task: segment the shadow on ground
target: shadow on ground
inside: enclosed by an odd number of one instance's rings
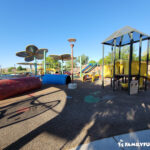
[[[67,142],[59,149],[62,149],[71,141],[78,137],[82,130],[91,122],[93,122],[92,125],[87,128],[87,131],[83,138],[80,139],[79,145],[84,143],[88,137],[90,141],[93,141],[99,139],[116,135],[145,129],[150,128],[150,122],[149,118],[150,114],[150,100],[149,102],[150,93],[149,91],[145,92],[141,92],[137,95],[132,96],[128,96],[127,91],[117,91],[113,92],[109,86],[106,86],[103,90],[100,85],[96,85],[93,83],[83,83],[79,81],[75,81],[79,83],[78,84],[78,88],[75,90],[68,90],[66,86],[55,86],[65,91],[68,97],[67,102],[62,112],[58,116],[35,129],[8,146],[4,149],[19,149],[31,141],[39,135],[44,132],[67,140]],[[93,103],[91,100],[87,101],[86,99],[91,97],[97,99]]]

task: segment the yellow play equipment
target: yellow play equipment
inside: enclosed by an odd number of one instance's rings
[[[118,60],[117,62],[116,60],[115,67],[115,75],[128,75],[129,73],[129,61],[127,60]],[[141,75],[142,77],[141,76],[139,82],[139,86],[142,87],[143,87],[144,83],[143,85],[144,77],[146,77],[147,73],[147,65],[145,61],[141,61],[140,77]],[[113,76],[113,65],[111,64],[109,65],[104,65],[104,78],[112,78]],[[139,75],[139,61],[132,61],[131,66],[132,70],[131,71],[131,75]],[[124,88],[128,88],[128,83],[121,83],[122,87]],[[148,79],[150,79],[150,75],[148,75]]]
[[[99,78],[99,74],[91,73],[85,73],[87,74],[83,74],[82,77],[82,82],[86,81],[87,79],[91,79],[91,82],[93,82],[97,79]]]
[[[128,75],[129,71],[129,62],[125,60],[119,60],[121,61],[117,61],[115,65],[115,74],[117,75],[121,74],[122,75]],[[104,65],[104,77],[106,78],[113,77],[113,65]],[[131,65],[132,65],[131,68],[132,68],[131,73],[133,75],[138,75],[139,73],[139,62],[137,61],[133,61]],[[147,68],[146,62],[141,62],[141,69],[140,74],[141,76],[145,76],[146,78]]]
[[[56,73],[56,69],[52,68],[47,68],[46,71],[47,73],[54,74]],[[41,75],[45,74],[44,73],[44,69],[41,67],[39,67],[38,70],[40,70]]]

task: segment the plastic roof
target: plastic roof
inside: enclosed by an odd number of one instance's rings
[[[139,41],[140,39],[140,35],[142,35],[142,40],[145,40],[149,38],[150,36],[135,29],[131,27],[127,26],[124,27],[115,32],[110,36],[102,42],[102,44],[113,45],[113,42],[115,38],[116,40],[116,46],[122,46],[130,44],[130,40],[129,33],[133,33],[133,41],[134,43]],[[122,38],[122,42],[120,43],[121,38]]]

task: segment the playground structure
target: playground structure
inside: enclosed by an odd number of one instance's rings
[[[128,26],[125,27],[119,30],[112,34],[112,35],[102,42],[103,46],[102,57],[103,55],[102,74],[102,86],[104,89],[104,78],[111,78],[113,90],[115,90],[116,89],[117,81],[119,84],[120,80],[121,78],[122,80],[122,84],[121,82],[122,87],[124,87],[128,88],[128,92],[130,96],[130,94],[132,89],[132,81],[138,81],[138,92],[142,87],[145,91],[147,89],[148,71],[149,53],[149,49],[150,37],[147,35],[139,31]],[[110,45],[112,50],[112,57],[113,59],[112,64],[108,65],[104,65],[104,45]],[[121,47],[126,45],[130,45],[129,58],[129,60],[122,60],[121,57]],[[141,57],[142,43],[143,40],[147,40],[148,41],[147,46],[147,60],[145,61],[141,61]],[[139,60],[137,61],[133,61],[132,54],[133,56],[133,47],[134,43],[136,43],[139,42]],[[120,48],[119,49],[119,60],[116,60],[116,47]]]
[[[66,75],[61,75],[51,74],[47,74],[43,76],[42,77],[42,84],[54,84],[65,85],[71,82],[71,80],[70,76]]]
[[[33,66],[32,68],[33,65],[34,67],[35,63],[30,63],[24,62],[22,63],[16,63],[19,65],[25,65],[30,66],[30,71],[32,74],[33,69],[32,71]],[[38,63],[35,65],[40,66],[43,65]]]
[[[61,55],[49,55],[49,57],[51,57],[56,60],[60,60],[61,62],[61,74],[66,74],[71,75],[71,73],[63,70],[63,65],[64,61],[68,61],[72,59],[70,54],[63,54]],[[73,59],[76,59],[76,57],[73,57]]]
[[[88,80],[92,80],[90,81],[93,82],[97,79],[98,79],[100,75],[99,76],[99,71],[95,72],[97,71],[92,71],[95,70],[96,67],[98,67],[98,64],[96,63],[94,64],[89,64],[83,69],[82,70],[82,80],[83,82]]]
[[[24,77],[22,78],[12,79],[8,79],[0,80],[0,100],[5,99],[11,96],[13,96],[24,93],[25,92],[30,91],[32,90],[41,88],[42,84],[42,83],[39,78],[35,77]]]
[[[21,51],[16,53],[16,56],[23,57],[24,57],[26,62],[29,62],[34,60],[35,62],[34,61],[35,69],[35,75],[37,75],[37,59],[42,60],[40,59],[44,59],[44,73],[46,73],[46,54],[48,51],[48,49],[43,48],[39,49],[34,45],[29,45],[26,47],[26,51]]]

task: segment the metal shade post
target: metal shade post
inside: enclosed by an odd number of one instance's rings
[[[102,46],[102,88],[104,88],[104,43]]]
[[[140,88],[140,83],[141,69],[141,57],[142,43],[142,35],[140,35],[140,39],[139,48],[139,71],[138,84],[138,93]]]
[[[81,55],[80,58],[80,78],[82,75],[82,66]]]
[[[71,60],[72,64],[71,62],[71,68],[72,80],[73,82],[73,50],[74,44],[69,45],[71,46]]]
[[[46,51],[44,49],[44,74],[46,74]]]
[[[132,61],[133,47],[133,33],[131,33],[129,34],[130,38],[130,47],[129,60],[129,67],[128,80],[128,93],[130,96],[130,85],[132,78],[131,72],[132,70]]]
[[[145,90],[147,90],[147,84],[148,74],[148,70],[149,56],[149,51],[150,39],[148,39],[147,43],[148,41],[147,46],[147,63],[146,61],[147,68],[146,73],[145,86]]]
[[[115,66],[116,52],[116,39],[114,39],[114,53],[113,66],[113,92],[115,89]]]
[[[35,75],[37,75],[37,62],[36,57],[34,57],[35,67]]]
[[[63,60],[62,58],[61,68],[61,72],[63,75]]]

